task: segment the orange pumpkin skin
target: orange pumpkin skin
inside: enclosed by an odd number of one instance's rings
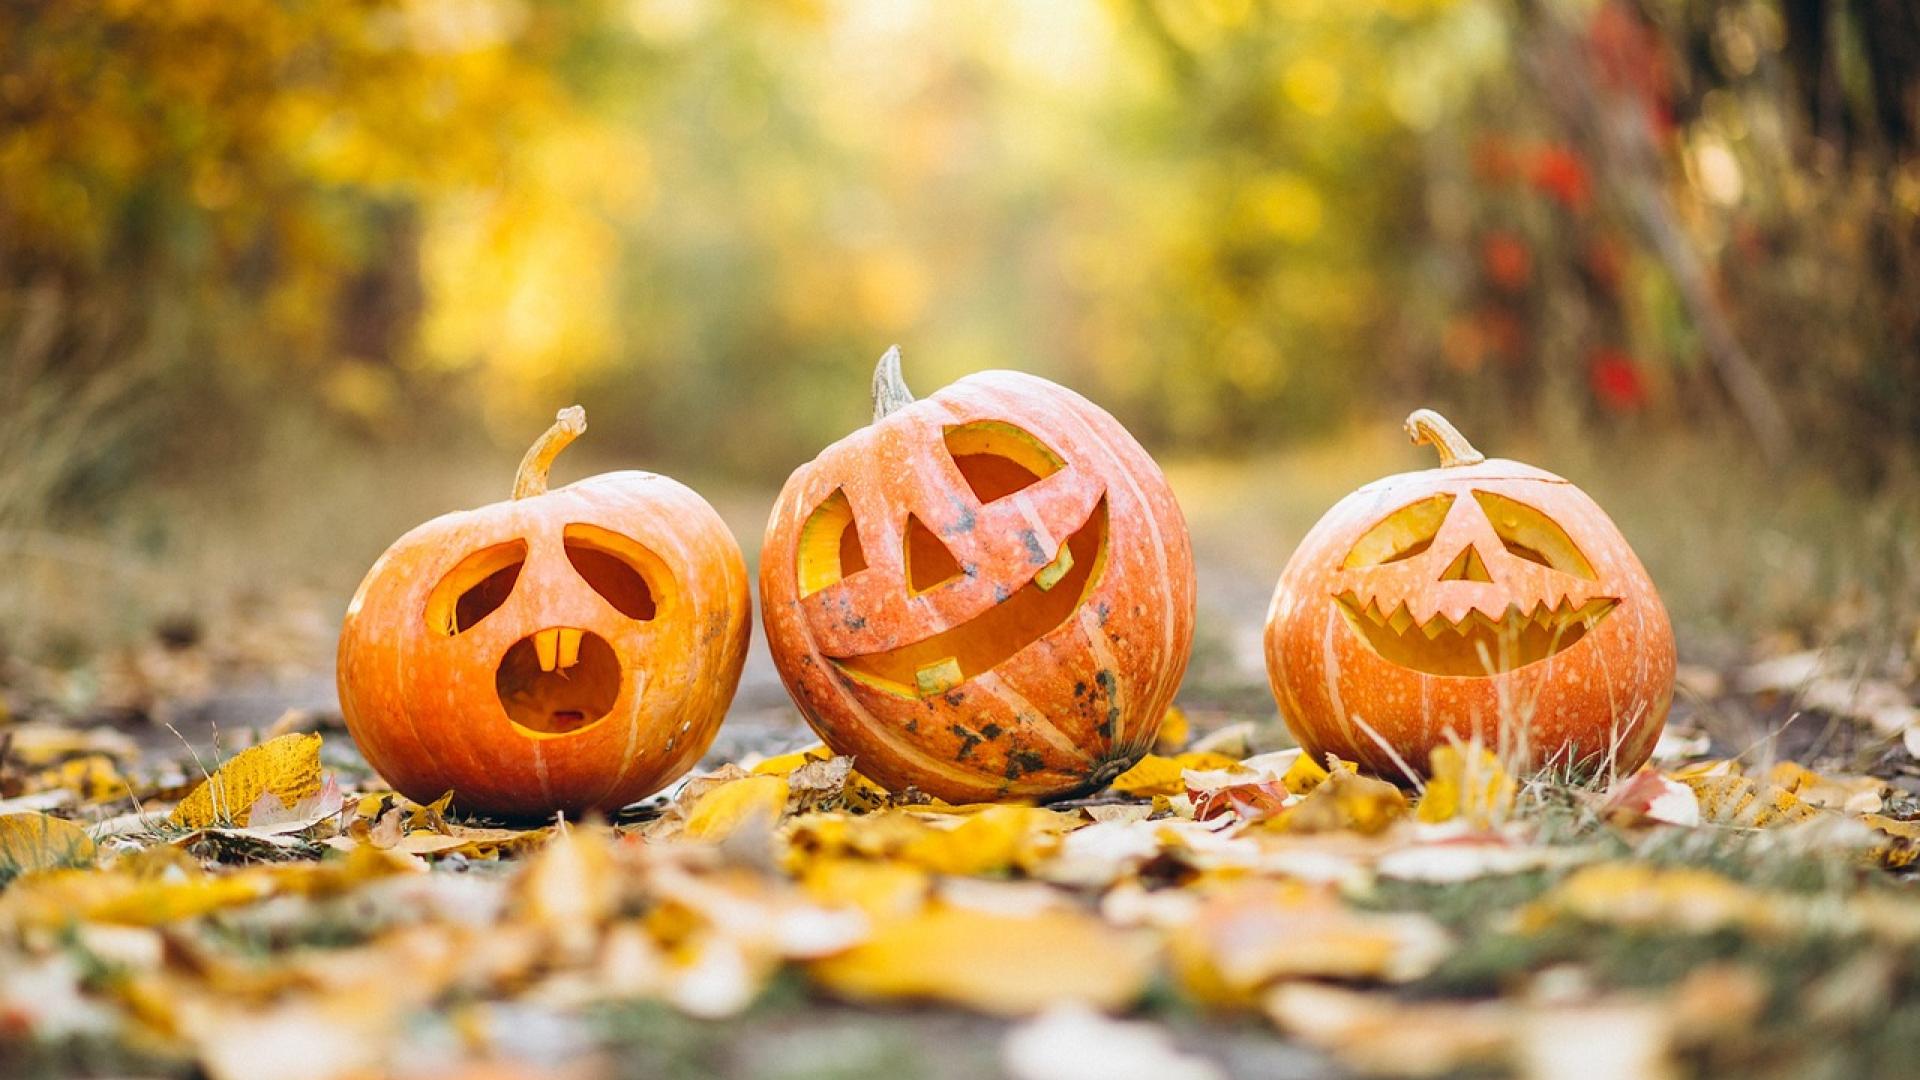
[[[772,512],[763,549],[760,581],[764,625],[775,664],[800,711],[826,744],[891,791],[911,787],[952,802],[1047,797],[1099,787],[1147,752],[1184,673],[1192,643],[1195,590],[1188,533],[1173,494],[1152,459],[1112,417],[1074,392],[1034,376],[1008,372],[980,372],[916,403],[897,380],[898,351],[891,351],[876,379],[876,419],[792,473]],[[842,523],[837,562],[831,540],[802,549],[823,514]],[[946,578],[915,590],[916,560],[937,560]],[[1024,456],[1036,478],[1024,477],[982,447]],[[884,405],[881,384],[890,378],[898,396]]]
[[[1437,415],[1421,410],[1407,421],[1415,440],[1442,446],[1443,467],[1378,480],[1342,500],[1311,530],[1290,559],[1275,591],[1265,632],[1270,681],[1284,719],[1303,747],[1318,757],[1332,752],[1392,777],[1427,770],[1430,750],[1454,737],[1483,744],[1527,767],[1554,765],[1625,775],[1649,758],[1671,703],[1675,666],[1674,640],[1665,608],[1641,563],[1607,515],[1580,489],[1550,472],[1508,460],[1484,460]]]
[[[547,493],[543,474],[557,446],[528,455],[539,476],[524,497],[445,515],[409,531],[373,565],[350,605],[339,642],[337,683],[348,729],[370,764],[400,792],[423,803],[452,790],[461,809],[512,819],[613,810],[651,794],[686,772],[709,746],[737,687],[750,634],[747,576],[738,545],[717,514],[697,493],[669,478],[635,471],[602,474]],[[517,554],[523,558],[508,590],[495,575],[467,590],[464,584]]]

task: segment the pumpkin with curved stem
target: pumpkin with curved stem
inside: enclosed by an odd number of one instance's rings
[[[602,474],[549,492],[546,478],[554,457],[585,429],[584,411],[569,407],[526,455],[508,501],[438,517],[403,536],[375,563],[350,604],[339,644],[338,688],[349,731],[373,767],[399,791],[424,803],[452,789],[461,808],[514,819],[617,808],[652,793],[688,770],[709,745],[737,687],[750,631],[747,576],[738,545],[720,518],[694,491],[668,478],[634,470]]]
[[[1406,422],[1413,440],[1437,448],[1441,467],[1377,480],[1342,500],[1315,526],[1289,560],[1274,595],[1265,633],[1271,685],[1290,729],[1311,753],[1362,761],[1388,776],[1422,772],[1432,749],[1454,738],[1473,739],[1527,764],[1629,773],[1649,757],[1671,703],[1675,664],[1672,630],[1657,591],[1623,536],[1592,498],[1558,475],[1510,460],[1487,460],[1438,413],[1419,409]]]
[[[824,450],[790,477],[771,515],[761,562],[762,615],[774,660],[800,711],[828,745],[892,791],[913,787],[948,800],[1048,797],[1101,786],[1146,753],[1185,670],[1191,647],[1195,594],[1189,539],[1181,513],[1158,467],[1117,421],[1086,399],[1044,379],[1011,372],[978,373],[918,402],[900,378],[897,348],[881,359],[874,381],[874,423]]]

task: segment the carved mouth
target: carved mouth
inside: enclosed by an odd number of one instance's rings
[[[1423,622],[1416,621],[1404,602],[1390,613],[1383,613],[1375,601],[1363,606],[1353,591],[1337,595],[1339,609],[1350,626],[1375,652],[1392,663],[1428,674],[1446,676],[1486,676],[1508,672],[1548,658],[1574,645],[1617,606],[1617,598],[1594,598],[1576,607],[1568,598],[1555,607],[1541,602],[1529,610],[1512,604],[1498,620],[1474,609],[1458,622],[1437,614]]]
[[[496,691],[509,719],[518,726],[538,735],[566,734],[580,730],[607,715],[619,697],[622,678],[621,664],[611,645],[595,633],[574,628],[549,628],[524,637],[505,652],[496,673]]]
[[[1062,546],[1053,563],[1039,569],[1028,582],[1003,601],[970,620],[910,644],[872,654],[832,658],[841,671],[858,682],[902,696],[930,697],[947,691],[990,670],[1067,622],[1099,580],[1105,557],[1108,511],[1104,496],[1081,527]]]

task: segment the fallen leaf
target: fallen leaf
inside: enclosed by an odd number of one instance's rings
[[[1300,983],[1288,983],[1277,987],[1264,998],[1265,1011],[1274,1024],[1288,1036],[1334,1055],[1346,1066],[1367,1073],[1424,1077],[1448,1075],[1505,1061],[1517,1036],[1518,1020],[1514,1009],[1498,1002],[1468,1004],[1400,1002],[1386,995]]]
[[[1679,777],[1697,796],[1703,821],[1719,825],[1742,827],[1766,827],[1807,820],[1821,812],[1817,808],[1802,801],[1793,793],[1768,782],[1757,781],[1742,775],[1717,774]]]
[[[1478,828],[1486,828],[1505,820],[1511,810],[1516,791],[1516,782],[1493,753],[1476,743],[1461,744],[1449,743],[1434,748],[1430,753],[1430,775],[1416,811],[1418,821],[1431,824],[1463,819]]]
[[[1152,971],[1155,949],[1150,939],[1138,933],[1113,929],[1094,918],[1058,908],[1023,917],[939,904],[916,915],[879,927],[871,939],[837,956],[813,962],[808,969],[816,981],[835,994],[862,1000],[913,999],[936,1000],[999,1015],[1026,1015],[1057,1003],[1076,1002],[1104,1009],[1118,1009],[1133,1003],[1144,991]]]
[[[1777,787],[1794,795],[1803,803],[1816,807],[1836,810],[1851,814],[1877,813],[1884,806],[1885,781],[1869,776],[1823,776],[1793,762],[1780,762],[1770,771],[1768,779]]]
[[[1450,938],[1438,924],[1418,913],[1366,913],[1349,910],[1331,889],[1297,882],[1259,881],[1235,886],[1205,901],[1189,923],[1174,933],[1171,948],[1177,970],[1185,984],[1202,999],[1223,1003],[1252,1004],[1255,992],[1276,981],[1293,978],[1405,981],[1428,974],[1451,949]]]
[[[1011,1029],[1003,1046],[1001,1060],[1009,1075],[1018,1080],[1225,1080],[1226,1074],[1208,1060],[1178,1050],[1166,1028],[1149,1022],[1116,1020],[1080,1005],[1052,1006],[1038,1016]]]
[[[1699,800],[1692,786],[1669,778],[1652,769],[1644,769],[1615,784],[1607,794],[1602,811],[1609,819],[1620,825],[1663,824],[1691,827],[1701,824],[1701,810]]]
[[[0,884],[23,873],[56,868],[81,866],[91,863],[95,856],[95,843],[82,828],[69,820],[38,813],[16,813],[0,816]]]
[[[753,775],[719,785],[706,792],[694,806],[685,823],[684,835],[690,839],[720,843],[744,829],[771,830],[786,808],[789,792],[788,780],[777,775]]]
[[[1184,712],[1176,706],[1170,706],[1163,718],[1155,737],[1154,752],[1163,755],[1175,755],[1185,748],[1191,739],[1191,726]]]
[[[317,734],[288,734],[243,751],[227,761],[175,808],[168,820],[176,826],[199,828],[222,824],[248,825],[249,812],[263,793],[271,793],[288,806],[319,791],[322,786],[319,757],[322,740]]]
[[[1234,768],[1239,763],[1234,759],[1220,754],[1191,752],[1169,757],[1149,753],[1113,780],[1111,786],[1114,791],[1134,796],[1183,794],[1187,789],[1183,773],[1188,770],[1202,771]]]
[[[1264,827],[1286,831],[1310,833],[1349,830],[1369,836],[1381,832],[1408,814],[1406,797],[1396,786],[1385,781],[1359,775],[1342,767],[1282,814],[1263,823]]]

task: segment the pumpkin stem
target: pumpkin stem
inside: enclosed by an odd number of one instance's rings
[[[1423,408],[1415,411],[1407,417],[1404,427],[1415,445],[1431,445],[1437,450],[1442,467],[1468,466],[1483,463],[1486,459],[1454,426],[1436,411]]]
[[[876,423],[894,412],[914,402],[915,398],[905,383],[901,371],[901,356],[899,346],[893,345],[881,357],[876,367],[872,383],[873,419]]]
[[[581,406],[575,405],[560,410],[553,425],[536,440],[523,459],[517,471],[512,493],[515,500],[543,495],[548,491],[549,471],[555,458],[586,429],[585,411]]]

